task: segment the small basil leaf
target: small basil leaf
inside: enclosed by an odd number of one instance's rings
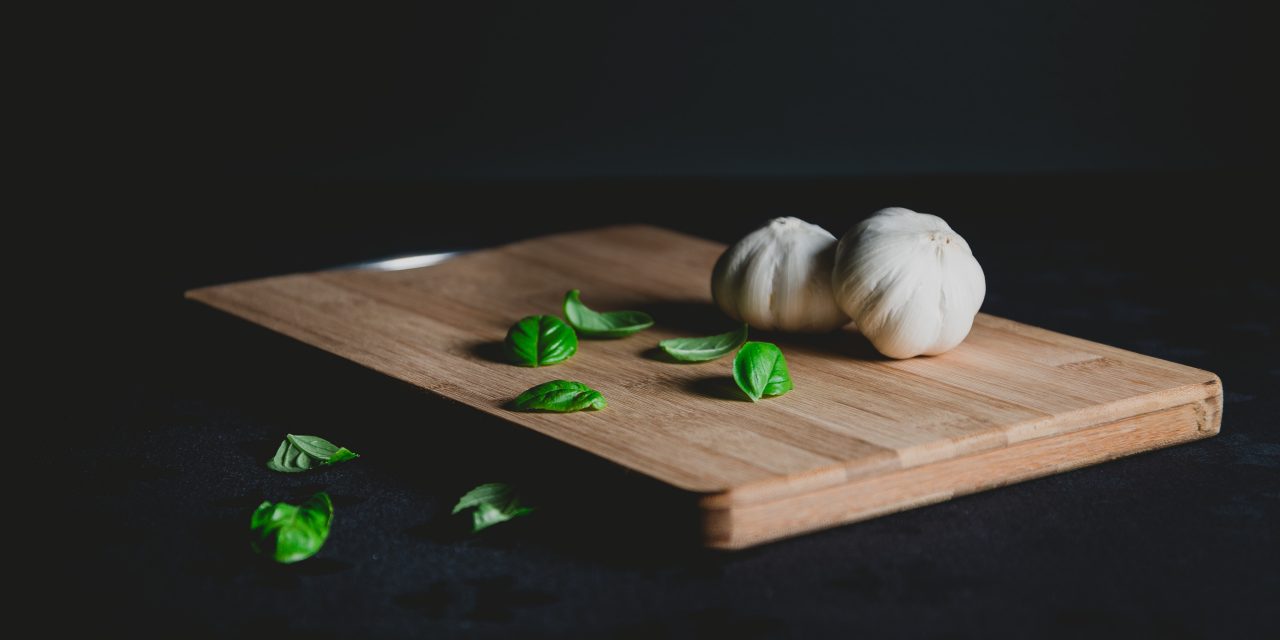
[[[625,337],[651,327],[655,322],[649,314],[638,311],[619,311],[597,312],[589,308],[581,302],[579,289],[567,291],[563,304],[564,314],[570,325],[584,336],[608,338]]]
[[[307,471],[311,466],[312,459],[303,452],[295,447],[287,439],[282,441],[273,458],[267,462],[267,467],[273,471],[289,473]]]
[[[502,483],[488,483],[477,486],[462,496],[451,512],[455,515],[464,509],[478,506],[482,504],[499,502],[504,501],[513,490],[509,485]]]
[[[269,469],[280,472],[291,473],[306,471],[320,464],[331,464],[351,460],[360,456],[344,447],[338,447],[325,439],[317,436],[297,436],[288,434],[277,450],[276,455],[266,464]]]
[[[488,527],[532,512],[533,508],[522,505],[519,497],[511,486],[501,483],[489,483],[478,486],[462,496],[453,509],[451,514],[457,514],[466,509],[472,509],[473,532],[477,532]]]
[[[507,355],[514,364],[532,367],[550,365],[566,360],[576,352],[578,345],[578,339],[572,328],[557,317],[548,315],[524,317],[509,329],[504,344]]]
[[[310,557],[320,550],[328,537],[333,516],[332,502],[326,493],[320,491],[300,505],[264,501],[253,513],[250,526],[252,548],[258,553],[270,557],[277,562],[286,564],[300,561]]]
[[[754,402],[765,396],[774,396],[781,395],[793,389],[793,384],[789,376],[783,354],[775,344],[763,342],[746,342],[735,357],[733,365],[733,376],[736,383]]]
[[[324,464],[333,464],[352,460],[359,457],[359,455],[344,447],[340,447]]]
[[[658,346],[666,353],[674,359],[685,362],[701,362],[714,360],[729,354],[746,342],[748,330],[748,325],[744,323],[740,328],[726,333],[706,337],[690,338],[677,338],[660,341]]]
[[[601,393],[580,382],[563,380],[553,380],[533,387],[520,394],[514,401],[514,406],[517,410],[528,411],[573,412],[588,409],[603,409],[607,404]]]
[[[322,460],[327,460],[337,451],[338,447],[325,439],[317,436],[299,436],[290,434],[286,436],[286,440],[302,451],[314,458]]]

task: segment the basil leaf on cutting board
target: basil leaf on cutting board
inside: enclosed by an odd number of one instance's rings
[[[789,376],[784,356],[779,348],[774,344],[765,342],[746,342],[735,357],[733,364],[733,376],[736,383],[754,402],[763,397],[781,395],[793,389],[793,384]]]
[[[360,456],[344,447],[337,446],[325,439],[317,436],[299,436],[288,434],[281,443],[272,459],[267,462],[267,467],[274,471],[289,473],[303,472],[320,465],[327,465],[354,459]]]
[[[258,553],[283,564],[293,563],[309,558],[319,551],[327,539],[333,517],[333,507],[329,496],[323,492],[318,492],[300,505],[264,501],[253,513],[250,526],[252,548]]]
[[[564,316],[572,327],[584,336],[606,338],[624,337],[649,328],[655,323],[649,314],[638,311],[618,311],[598,312],[591,309],[580,301],[580,290],[574,289],[566,293],[563,304]]]
[[[489,483],[480,485],[463,495],[451,512],[455,515],[466,509],[472,509],[473,532],[477,532],[489,527],[532,512],[533,508],[522,505],[519,497],[512,487],[503,483]]]
[[[513,402],[515,409],[524,411],[573,412],[589,409],[602,410],[606,405],[606,401],[601,393],[580,382],[563,380],[553,380],[533,387],[520,394]]]
[[[522,366],[535,367],[558,363],[567,359],[577,351],[578,339],[573,329],[558,317],[549,315],[524,317],[509,329],[504,342],[505,351],[512,363]]]
[[[706,337],[684,338],[677,338],[660,341],[658,346],[672,358],[684,362],[702,362],[714,360],[729,354],[746,342],[748,331],[748,325],[744,322],[740,328],[726,333]]]

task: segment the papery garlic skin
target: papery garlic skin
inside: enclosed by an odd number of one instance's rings
[[[858,328],[881,354],[899,359],[944,353],[959,345],[968,334],[986,293],[985,277],[967,242],[939,217],[895,207],[881,210],[849,231],[838,243],[833,274],[833,287],[837,304],[852,317]]]
[[[792,217],[775,218],[763,227],[749,234],[727,249],[718,260],[712,273],[712,297],[726,314],[757,329],[796,332],[823,332],[842,327],[850,318],[835,305],[831,284],[836,238],[820,227]]]

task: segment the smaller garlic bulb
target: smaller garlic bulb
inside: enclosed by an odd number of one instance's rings
[[[763,227],[747,235],[725,251],[716,263],[712,276],[712,296],[725,313],[758,329],[800,332],[820,332],[833,330],[847,323],[849,319],[835,304],[831,287],[831,277],[836,238],[822,228],[793,217],[775,218]]]
[[[958,345],[969,333],[973,320],[985,297],[985,277],[967,242],[939,217],[895,207],[881,210],[849,231],[840,241],[836,252],[833,284],[836,300],[840,307],[853,318],[858,328],[883,355],[899,359],[944,353]]]

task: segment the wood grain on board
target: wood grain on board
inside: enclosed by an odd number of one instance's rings
[[[1222,390],[1217,375],[981,313],[965,343],[945,355],[897,361],[882,358],[853,330],[809,336],[752,334],[783,348],[796,390],[752,404],[731,382],[731,356],[710,363],[680,364],[665,361],[655,347],[660,339],[724,332],[733,326],[709,301],[709,273],[724,245],[651,226],[619,226],[538,238],[460,256],[435,266],[401,271],[342,270],[291,275],[197,289],[187,296],[446,397],[508,420],[700,496],[707,546],[738,548],[1215,434],[1220,427]],[[570,288],[581,288],[583,302],[596,309],[643,309],[655,315],[655,328],[625,339],[581,341],[578,353],[563,364],[533,369],[503,363],[500,344],[510,324],[528,314],[559,314],[562,296]],[[552,379],[579,380],[601,391],[610,403],[604,411],[567,414],[518,413],[505,407],[522,390]]]

